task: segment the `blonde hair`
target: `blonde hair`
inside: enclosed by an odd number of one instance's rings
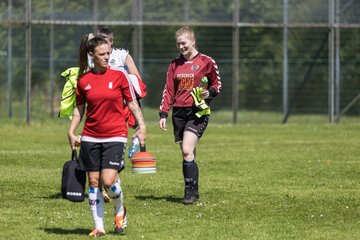
[[[196,37],[194,31],[188,27],[183,27],[179,29],[178,29],[175,34],[175,39],[180,36],[184,34],[188,34],[190,38],[191,38],[195,41],[196,41]]]

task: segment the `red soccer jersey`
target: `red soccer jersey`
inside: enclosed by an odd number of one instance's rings
[[[125,115],[123,109],[124,100],[129,101],[135,100],[136,98],[134,91],[130,86],[129,79],[126,72],[120,71],[116,71],[108,68],[104,74],[94,74],[92,71],[87,73],[78,81],[76,91],[76,98],[77,106],[86,103],[86,119],[82,135],[97,138],[101,138],[122,137],[127,138],[128,131],[125,120]]]
[[[199,86],[202,79],[205,75],[208,79],[208,87],[211,97],[213,97],[220,93],[221,89],[221,80],[217,64],[212,58],[203,54],[199,53],[193,59],[187,60],[181,55],[170,63],[167,74],[166,83],[163,93],[160,108],[160,112],[168,113],[171,107],[191,107],[194,101],[190,94],[193,88]]]

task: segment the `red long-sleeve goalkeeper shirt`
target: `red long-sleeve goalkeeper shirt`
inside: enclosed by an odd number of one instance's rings
[[[167,116],[171,107],[192,107],[194,102],[190,94],[193,88],[199,86],[203,77],[206,76],[208,79],[208,89],[210,94],[210,98],[212,98],[219,94],[221,90],[221,80],[217,64],[211,57],[198,53],[194,58],[187,60],[181,55],[170,63],[167,74],[165,87],[163,93],[160,108],[160,113],[161,117]]]

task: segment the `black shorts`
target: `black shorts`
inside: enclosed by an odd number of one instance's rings
[[[120,171],[125,168],[125,163],[124,159],[126,148],[126,143],[120,142],[106,142],[102,143],[82,141],[80,147],[80,154],[78,160],[78,169],[88,172],[95,171],[100,171],[103,169],[114,169]]]
[[[184,108],[178,107],[174,107],[173,109],[172,120],[174,131],[175,142],[178,143],[182,142],[184,133],[184,131],[189,131],[193,133],[200,139],[204,132],[208,124],[209,120],[209,116],[203,116],[199,118],[195,115],[193,108],[189,107],[182,107]]]

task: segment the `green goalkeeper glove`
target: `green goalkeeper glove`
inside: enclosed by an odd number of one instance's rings
[[[211,114],[211,112],[210,107],[206,109],[198,112],[194,114],[199,118],[201,118],[203,116],[207,116]]]
[[[199,110],[196,112],[196,116],[200,118],[201,116],[206,115],[210,115],[211,111],[210,112],[210,107],[206,104],[205,100],[201,97],[203,90],[201,87],[195,87],[197,88],[193,88],[192,92],[190,93],[193,99],[194,99],[194,103],[196,107]]]
[[[203,92],[202,88],[196,87],[197,88],[193,88],[192,92],[190,93],[194,100],[194,103],[196,107],[197,107],[199,111],[205,110],[206,109],[210,107],[205,103],[205,101],[201,96],[202,90]]]

